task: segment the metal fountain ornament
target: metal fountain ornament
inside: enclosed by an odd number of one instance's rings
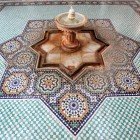
[[[64,32],[64,35],[62,39],[61,46],[62,49],[67,52],[74,52],[78,50],[81,46],[81,45],[77,38],[76,37],[76,33],[80,31],[81,31],[82,27],[87,23],[87,18],[86,16],[79,13],[75,12],[72,6],[71,7],[69,11],[69,12],[62,13],[57,16],[56,15],[55,21],[58,29]]]

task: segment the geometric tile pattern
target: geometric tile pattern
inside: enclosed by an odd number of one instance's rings
[[[117,33],[109,19],[100,19],[92,20],[91,18],[85,26],[85,30],[90,30],[94,28],[96,35],[101,41],[105,42],[110,45],[102,52],[102,56],[104,61],[104,66],[100,66],[94,67],[92,66],[83,68],[80,72],[78,72],[74,78],[69,77],[62,71],[54,67],[47,66],[45,69],[40,69],[36,67],[40,59],[38,55],[31,47],[33,45],[42,40],[44,35],[45,31],[50,30],[56,29],[56,27],[53,20],[30,20],[27,24],[22,34],[2,44],[0,50],[2,54],[6,59],[8,63],[8,67],[2,80],[0,91],[3,97],[7,96],[12,97],[26,96],[29,95],[32,97],[39,96],[46,105],[59,119],[69,130],[75,137],[85,125],[88,121],[93,115],[96,110],[106,97],[106,96],[135,95],[139,96],[140,84],[139,74],[133,64],[134,55],[136,55],[138,51],[139,47],[139,43],[127,37]]]
[[[32,53],[25,51],[21,51],[23,52],[19,52],[14,58],[13,57],[14,61],[13,63],[17,66],[22,67],[26,67],[30,65],[31,65],[31,64],[34,59],[34,57]]]
[[[3,52],[8,54],[11,53],[12,53],[18,50],[19,48],[20,50],[21,44],[19,41],[15,40],[12,40],[2,45],[2,50]]]
[[[134,40],[140,40],[138,28],[139,28],[140,14],[139,5],[133,1],[106,1],[108,2],[100,1],[79,1],[81,2],[74,1],[73,4],[79,4],[79,12],[89,15],[87,16],[92,19],[96,17],[96,20],[90,20],[86,26],[87,29],[94,29],[98,38],[111,45],[102,53],[105,67],[88,67],[84,69],[73,79],[72,79],[56,68],[52,67],[48,67],[45,69],[37,69],[36,67],[38,60],[38,54],[31,49],[30,46],[43,39],[44,32],[50,29],[56,28],[53,20],[38,20],[41,19],[51,19],[60,12],[68,10],[66,6],[60,6],[59,4],[65,5],[70,3],[64,1],[50,2],[47,2],[40,3],[44,6],[27,6],[23,7],[19,6],[15,6],[13,11],[9,13],[9,20],[4,20],[8,17],[5,12],[10,10],[12,6],[5,6],[0,13],[2,19],[0,25],[4,34],[1,38],[0,42],[14,35],[15,37],[5,42],[0,45],[0,53],[5,58],[8,63],[8,65],[0,84],[0,96],[3,98],[36,98],[36,96],[42,100],[49,109],[43,118],[39,111],[45,111],[46,107],[37,108],[38,104],[37,105],[31,103],[29,107],[25,99],[26,104],[14,100],[5,100],[4,104],[0,106],[0,110],[4,115],[0,114],[0,118],[6,118],[0,127],[0,139],[30,139],[29,136],[33,139],[66,139],[78,136],[79,140],[86,138],[87,139],[121,139],[139,139],[139,114],[140,76],[136,68],[137,64],[134,67],[134,60],[139,51],[140,43]],[[53,116],[54,119],[56,116],[63,125],[61,127],[53,121],[50,125],[47,121],[51,122],[53,120],[50,116],[46,118],[50,112]],[[37,2],[30,3],[26,3],[7,3],[4,5],[35,5]],[[30,19],[23,33],[17,36],[17,33],[21,33],[25,24]],[[68,128],[73,135],[72,136],[63,129],[63,126]],[[17,115],[13,114],[17,107],[20,109],[16,112],[21,112]],[[52,12],[52,8],[51,3],[53,3],[56,9]],[[4,105],[9,109],[6,115]],[[39,120],[41,121],[47,119],[43,122],[39,122],[39,126],[35,123]],[[97,109],[99,109],[99,114],[94,114]],[[10,101],[14,101],[14,105],[10,104]],[[128,97],[119,97],[117,96],[130,96]],[[6,26],[8,22],[11,26]],[[16,118],[15,122],[11,125],[15,118]],[[8,118],[12,118],[13,119],[9,121]],[[49,124],[48,128],[45,122]],[[33,114],[38,111],[37,115]],[[36,22],[40,24],[32,24]],[[103,102],[103,106],[99,107]],[[45,5],[48,5],[47,10]],[[131,39],[126,36],[128,36],[134,39]],[[30,125],[33,127],[29,129]],[[41,104],[43,103],[39,100]],[[95,120],[93,119],[95,115]]]
[[[137,80],[137,76],[133,74],[129,71],[123,71],[125,70],[121,71],[118,71],[115,76],[115,80],[118,86],[128,92],[131,92],[138,91],[140,87],[140,83],[138,79]]]
[[[140,101],[140,97],[116,97],[118,98],[113,97],[109,97],[108,99],[107,97],[99,109],[94,116],[86,126],[85,129],[83,129],[79,135],[78,139],[81,140],[87,139],[92,140],[92,139],[99,140],[124,140],[128,139],[135,140],[139,140],[140,138],[140,105],[139,107]]]
[[[56,73],[46,73],[48,74],[44,74],[40,76],[37,80],[36,85],[36,89],[42,93],[43,94],[53,94],[53,93],[61,88],[61,77]]]
[[[26,89],[28,82],[28,77],[24,74],[26,73],[13,73],[7,78],[6,78],[4,82],[2,87],[3,91],[7,94],[18,94],[24,90],[25,89]]]
[[[4,73],[7,66],[7,64],[4,58],[0,55],[0,81],[1,83],[1,79]]]
[[[139,50],[133,61],[134,65],[135,66],[139,73],[140,75],[140,50]]]
[[[0,121],[0,139],[3,140],[36,140],[55,139],[59,139],[59,140],[63,139],[67,139],[67,135],[66,131],[63,126],[62,128],[60,125],[52,116],[41,101],[42,100],[36,99],[31,99],[33,100],[25,99],[1,99],[0,102]]]
[[[0,117],[1,118],[0,125],[0,139],[3,140],[28,140],[49,139],[66,140],[64,139],[71,140],[75,139],[80,140],[87,140],[85,139],[94,140],[92,139],[99,140],[103,139],[112,140],[122,140],[129,139],[140,140],[140,128],[139,124],[140,114],[140,106],[139,108],[140,101],[140,97],[128,97],[110,97],[106,98],[94,116],[90,120],[88,124],[84,127],[76,137],[74,137],[66,131],[65,127],[60,123],[58,121],[51,113],[49,109],[45,107],[43,102],[38,99],[0,99],[0,108],[1,112]]]
[[[98,74],[94,73],[88,73],[84,75],[83,79],[85,88],[89,91],[89,92],[98,94],[104,92],[105,92],[106,88],[107,90],[108,85],[107,82],[108,84],[107,78],[101,73],[96,73]]]
[[[0,29],[2,29],[1,32],[0,39],[0,43],[2,43],[7,40],[22,33],[23,30],[28,20],[32,20],[36,19],[40,20],[41,19],[53,19],[56,15],[60,13],[68,10],[68,8],[67,4],[69,4],[68,1],[56,1],[52,2],[46,1],[44,2],[25,2],[15,3],[17,2],[11,3],[6,3],[4,9],[0,12],[1,20]],[[139,16],[139,7],[137,3],[133,1],[108,1],[110,2],[103,1],[105,2],[97,1],[83,1],[79,3],[75,1],[71,4],[76,5],[74,6],[79,12],[83,13],[92,19],[104,19],[102,18],[110,19],[118,32],[129,37],[134,39],[138,41],[140,41],[140,34],[138,30],[139,28],[140,17]],[[8,14],[10,16],[5,16],[5,14],[7,15]],[[26,6],[20,6],[22,5],[28,5]],[[52,12],[52,9],[56,9],[54,10]],[[94,11],[95,12],[90,12],[90,11]],[[15,5],[17,6],[12,6]],[[46,7],[47,4],[47,9]]]

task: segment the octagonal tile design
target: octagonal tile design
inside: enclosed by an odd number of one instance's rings
[[[3,84],[2,89],[6,94],[18,94],[24,90],[25,90],[28,84],[28,77],[24,74],[26,73],[13,73],[7,78],[6,78]]]
[[[56,67],[61,60],[59,58],[61,54],[60,48],[55,46],[59,46],[57,39],[61,38],[60,33],[56,31],[57,29],[54,23],[54,20],[33,20],[28,22],[22,34],[7,41],[1,44],[0,51],[2,56],[4,57],[8,64],[4,76],[1,77],[0,91],[2,98],[23,98],[21,97],[32,98],[39,97],[45,104],[66,127],[72,134],[76,136],[90,119],[91,117],[106,97],[113,96],[140,96],[140,76],[136,68],[139,61],[139,50],[140,42],[137,42],[127,37],[117,33],[109,19],[98,19],[96,20],[89,20],[88,23],[83,30],[84,32],[78,34],[78,38],[80,39],[84,46],[81,50],[81,53],[75,52],[72,58],[75,56],[81,61],[81,57],[84,62],[88,61],[92,62],[92,65],[85,65],[84,68],[79,67],[83,63],[74,63],[74,66],[78,66],[82,71],[75,69],[71,72],[74,78],[70,78],[71,76],[66,74],[68,69],[66,69],[68,64],[66,60],[68,56],[66,56],[61,63],[61,70]],[[93,67],[96,63],[91,55],[85,54],[96,52],[100,52],[96,58],[100,60],[103,60],[99,66]],[[39,64],[45,65],[46,60],[54,63],[53,67],[50,63],[47,67],[38,69]],[[36,52],[38,45],[41,52]],[[35,43],[39,43],[34,49],[30,46],[36,46]],[[48,32],[50,35],[50,40],[47,39]],[[43,54],[45,59],[40,58]],[[106,48],[106,44],[111,44]],[[82,57],[82,52],[86,52]],[[103,57],[100,59],[100,53]],[[88,59],[84,59],[86,55]],[[93,43],[87,43],[88,41]],[[136,62],[136,57],[138,61]]]
[[[16,52],[17,50],[21,48],[21,42],[15,39],[11,40],[2,45],[2,49],[1,47],[2,52],[9,54]]]
[[[83,76],[84,86],[86,90],[87,90],[92,94],[94,93],[99,94],[105,92],[108,87],[108,82],[106,77],[105,74],[101,73],[97,73],[96,72],[92,73],[87,73]]]
[[[50,72],[52,73],[48,72],[50,73],[46,73],[39,75],[39,79],[38,77],[36,84],[36,89],[42,94],[48,95],[49,94],[54,94],[54,92],[55,92],[61,88],[61,76],[56,72]]]
[[[82,93],[65,93],[67,94],[63,96],[60,100],[60,104],[59,109],[62,115],[69,121],[81,121],[89,111],[88,103],[86,99],[80,94]]]

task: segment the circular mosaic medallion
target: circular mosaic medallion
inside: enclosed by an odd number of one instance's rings
[[[84,85],[87,90],[93,93],[99,93],[103,92],[107,89],[108,85],[108,82],[106,77],[102,75],[98,74],[94,74],[88,73],[90,74],[85,75],[83,81],[84,81]]]
[[[95,24],[98,26],[105,27],[109,27],[110,26],[110,22],[105,20],[98,20],[94,22],[96,23]]]
[[[18,94],[24,90],[25,90],[26,86],[27,88],[28,82],[28,77],[23,73],[14,73],[7,78],[5,80],[2,87],[3,91],[7,94]]]
[[[117,39],[116,38],[116,36],[115,32],[111,31],[113,30],[101,29],[99,29],[97,30],[100,37],[108,41],[113,40]]]
[[[14,57],[14,61],[15,65],[19,66],[20,67],[24,67],[32,63],[33,63],[34,60],[33,59],[34,57],[32,53],[28,52],[21,52],[15,55],[17,56]]]
[[[29,32],[25,34],[24,33],[23,39],[30,42],[33,42],[37,40],[41,37],[41,33],[39,32]]]
[[[125,54],[120,52],[116,53],[113,54],[115,55],[113,55],[109,58],[113,58],[113,63],[116,65],[122,65],[123,63],[123,65],[127,63],[127,58]]]
[[[124,90],[128,92],[138,91],[140,87],[140,82],[137,77],[137,76],[133,74],[128,71],[118,71],[116,75],[115,76],[115,80],[118,86]]]
[[[61,87],[61,79],[59,75],[55,73],[51,73],[47,74],[43,74],[42,76],[40,76],[36,84],[37,89],[42,93],[45,94],[56,91],[57,90]]]
[[[21,43],[19,41],[15,40],[10,40],[12,41],[9,41],[6,43],[2,45],[2,51],[5,53],[12,53],[18,50],[19,50],[20,46],[21,48]]]
[[[60,103],[59,106],[60,112],[67,120],[72,121],[76,121],[80,120],[79,121],[83,119],[89,111],[88,103],[87,100],[82,94],[78,93],[67,93],[60,99]]]
[[[35,29],[43,27],[43,22],[41,21],[33,21],[31,22],[27,25],[31,28]]]
[[[106,61],[111,62],[115,65],[126,65],[128,61],[128,57],[127,56],[124,52],[120,52],[119,50],[115,50],[114,49],[110,50],[106,55],[106,57],[108,60]]]
[[[125,39],[124,40],[120,40],[122,41],[120,42],[122,47],[127,51],[132,51],[137,49],[138,47],[138,46],[134,41]]]

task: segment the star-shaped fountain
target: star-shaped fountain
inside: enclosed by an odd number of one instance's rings
[[[87,22],[87,17],[79,13],[76,13],[72,7],[68,12],[60,14],[55,18],[55,22],[58,29],[57,30],[53,30],[47,31],[46,32],[44,39],[40,42],[32,46],[33,49],[40,54],[40,56],[37,68],[52,67],[59,67],[61,71],[62,71],[70,77],[73,78],[76,73],[84,67],[87,66],[91,66],[104,65],[101,53],[107,46],[107,44],[96,38],[96,36],[94,30],[87,30],[83,27]]]

